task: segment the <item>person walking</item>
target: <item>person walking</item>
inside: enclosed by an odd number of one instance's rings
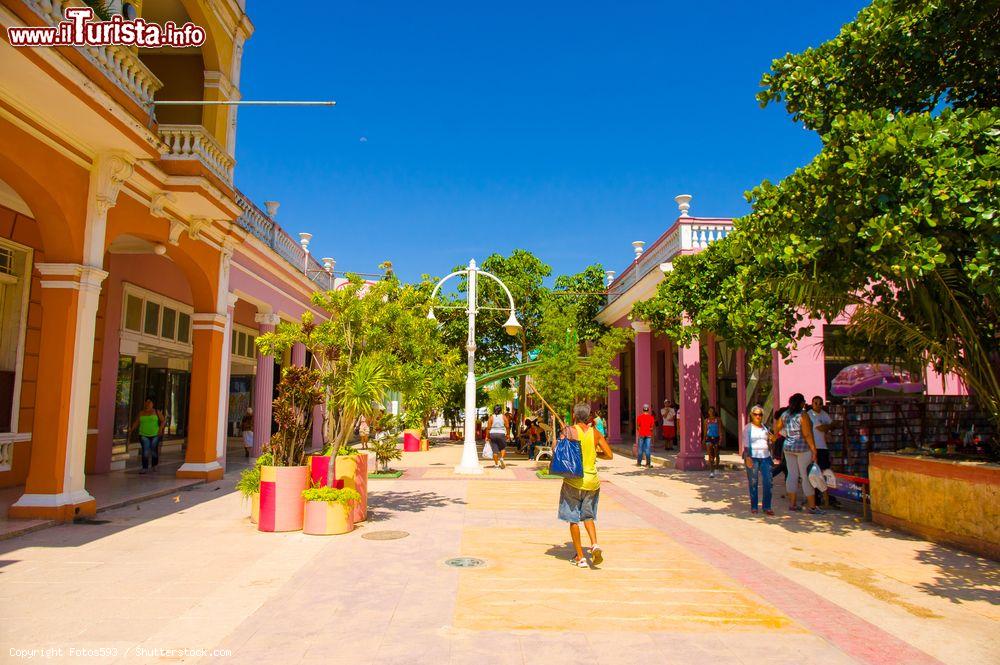
[[[772,503],[772,477],[773,463],[770,445],[774,439],[773,435],[763,424],[764,412],[762,406],[756,405],[750,409],[750,421],[745,427],[741,436],[744,463],[746,467],[751,511],[752,516],[758,514],[758,505],[759,483],[763,483],[763,510],[766,515],[773,516]]]
[[[161,412],[155,408],[153,398],[147,398],[144,403],[144,407],[138,414],[129,431],[139,430],[141,465],[140,474],[145,474],[151,465],[153,473],[157,471],[159,456],[159,441],[163,434],[166,424],[166,420]]]
[[[575,554],[571,562],[580,569],[589,567],[582,548],[580,525],[582,521],[590,540],[590,560],[596,566],[603,562],[603,551],[597,543],[596,519],[600,492],[600,482],[595,464],[598,459],[613,460],[613,453],[606,440],[597,430],[587,424],[590,418],[590,406],[582,402],[573,408],[574,425],[564,428],[563,437],[580,442],[583,470],[583,476],[579,478],[565,478],[561,487],[558,514],[559,519],[568,523]]]
[[[645,456],[647,468],[651,467],[651,449],[653,430],[655,423],[653,415],[650,412],[650,406],[644,403],[642,412],[637,417],[637,466],[642,466],[643,459]]]
[[[245,452],[245,457],[249,459],[253,445],[253,409],[248,407],[245,414],[241,420],[240,425],[240,430],[243,441]]]
[[[507,418],[502,412],[502,406],[495,406],[492,413],[487,422],[486,429],[493,455],[495,469],[498,465],[501,469],[506,469],[504,459],[506,450],[509,428]]]
[[[367,420],[364,416],[361,416],[359,421],[358,430],[359,438],[363,448],[367,450],[369,439],[370,441],[371,428]]]
[[[670,400],[666,398],[661,409],[661,422],[662,434],[667,450],[672,449],[675,436],[676,436],[676,427],[675,423],[676,417],[676,408]]]
[[[825,434],[830,431],[832,424],[832,418],[824,408],[824,401],[822,397],[817,395],[812,398],[811,407],[808,413],[811,421],[816,451],[816,464],[822,472],[831,469],[831,461]],[[827,491],[821,492],[815,488],[816,499],[822,499],[823,506],[830,506],[831,502]]]
[[[808,478],[809,466],[816,456],[811,420],[804,411],[805,399],[801,393],[796,393],[789,398],[788,408],[776,422],[774,434],[784,434],[785,438],[783,449],[787,469],[786,476],[786,492],[789,502],[789,510],[794,511],[802,510],[797,501],[797,485],[800,481],[809,512],[813,514],[819,514],[823,512],[815,506],[815,496]]]
[[[702,426],[703,444],[708,454],[709,476],[714,478],[720,462],[720,455],[719,451],[720,447],[722,432],[722,426],[721,421],[714,406],[709,406]]]

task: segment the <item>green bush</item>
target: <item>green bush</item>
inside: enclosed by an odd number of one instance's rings
[[[354,502],[360,501],[361,496],[357,490],[349,488],[338,489],[325,486],[315,486],[307,489],[302,492],[302,496],[305,501],[314,501],[332,503],[339,503],[343,505],[349,505]]]

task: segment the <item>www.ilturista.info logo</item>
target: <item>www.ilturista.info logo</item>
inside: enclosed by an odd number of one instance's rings
[[[206,36],[205,29],[190,22],[178,27],[172,20],[162,25],[141,19],[126,19],[120,15],[113,15],[109,21],[94,21],[94,10],[89,7],[67,7],[64,12],[65,19],[55,26],[31,27],[7,27],[9,44],[22,47],[55,46],[119,45],[151,48],[164,47],[196,47],[204,44]]]

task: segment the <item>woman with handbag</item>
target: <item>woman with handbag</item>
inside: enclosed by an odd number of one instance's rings
[[[797,501],[797,486],[800,480],[809,513],[818,514],[824,512],[816,507],[813,489],[808,478],[810,464],[816,459],[816,449],[814,441],[811,421],[804,409],[805,399],[801,393],[795,393],[789,399],[788,408],[775,423],[775,434],[784,434],[783,455],[787,465],[786,482],[786,492],[789,503],[789,511],[802,511]]]
[[[603,552],[598,544],[595,521],[599,499],[600,485],[595,462],[599,458],[609,460],[613,458],[613,453],[604,437],[594,428],[588,425],[591,413],[589,404],[581,403],[575,406],[573,412],[574,425],[564,429],[563,439],[556,443],[557,448],[570,442],[577,442],[579,446],[582,475],[575,477],[564,477],[560,494],[558,518],[568,523],[576,556],[570,562],[581,569],[589,567],[582,548],[580,526],[582,521],[591,542],[591,560],[596,566],[603,562]],[[559,456],[558,451],[554,451],[554,461]]]

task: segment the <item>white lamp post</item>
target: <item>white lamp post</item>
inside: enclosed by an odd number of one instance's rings
[[[441,279],[432,292],[431,299],[435,297],[441,287],[447,280],[460,275],[466,275],[468,280],[467,299],[468,329],[467,346],[468,358],[465,394],[465,432],[462,458],[460,464],[455,467],[455,472],[461,474],[483,474],[483,469],[478,458],[475,436],[475,425],[477,413],[476,405],[475,352],[476,348],[475,337],[475,320],[478,309],[477,300],[477,276],[482,275],[495,281],[504,289],[509,301],[509,317],[503,325],[505,331],[511,335],[516,335],[522,327],[516,318],[513,298],[509,290],[498,277],[477,268],[475,261],[471,259],[467,269],[454,272]],[[436,320],[432,306],[428,314],[429,319]]]

